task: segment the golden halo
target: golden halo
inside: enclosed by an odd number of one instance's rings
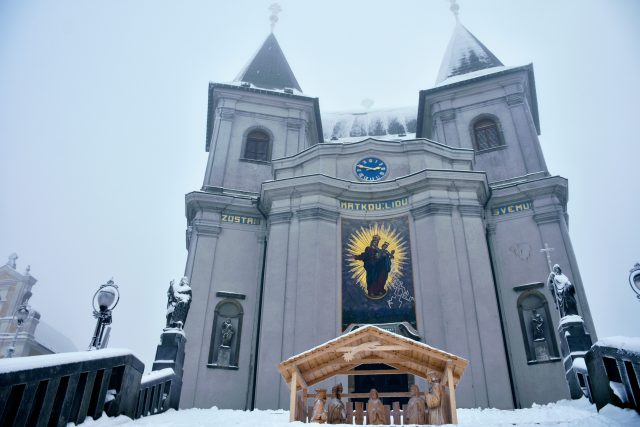
[[[359,255],[365,251],[365,248],[369,246],[374,235],[378,235],[380,238],[379,248],[386,242],[389,243],[388,251],[395,251],[391,265],[391,269],[384,287],[385,292],[389,289],[395,278],[403,277],[402,268],[406,261],[408,248],[406,242],[396,230],[390,227],[392,226],[376,223],[370,225],[361,227],[350,235],[346,248],[346,264],[352,279],[368,296],[366,278],[366,273],[363,262],[358,260],[354,259],[354,255]]]

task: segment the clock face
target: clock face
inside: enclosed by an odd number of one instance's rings
[[[388,171],[386,163],[380,159],[373,157],[369,157],[363,159],[356,163],[355,168],[355,172],[359,179],[363,181],[376,181],[380,180],[385,177]]]

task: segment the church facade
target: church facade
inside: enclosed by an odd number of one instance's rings
[[[255,57],[232,84],[210,83],[206,145],[209,156],[202,188],[186,195],[188,257],[185,270],[194,294],[185,332],[187,337],[181,407],[287,408],[289,391],[275,366],[283,360],[334,338],[358,324],[390,325],[429,345],[466,358],[470,363],[457,391],[459,407],[524,407],[570,397],[556,331],[559,317],[545,282],[550,270],[544,248],[575,285],[579,312],[593,337],[595,332],[567,228],[567,180],[548,172],[538,138],[540,126],[532,65],[506,67],[459,22],[450,41],[435,87],[419,92],[417,116],[388,113],[326,118],[324,128],[318,100],[304,95],[273,34],[269,35]],[[361,392],[362,384],[348,383],[349,391]]]

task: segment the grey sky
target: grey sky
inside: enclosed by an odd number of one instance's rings
[[[38,1],[2,0],[0,10],[0,257],[17,251],[20,270],[30,264],[37,281],[31,303],[44,320],[66,333],[82,349],[88,345],[92,331],[91,298],[98,285],[113,276],[123,296],[115,311],[111,346],[132,348],[149,366],[163,325],[168,281],[183,275],[185,256],[184,194],[200,188],[207,156],[204,150],[208,81],[231,81],[269,34],[268,1]],[[634,0],[494,1],[459,0],[461,21],[506,65],[534,64],[542,131],[541,142],[550,171],[570,179],[570,232],[599,336],[640,335],[639,302],[628,287],[628,270],[640,259],[638,213],[640,209],[638,166],[640,151],[637,128],[640,93],[640,3]],[[305,94],[319,97],[322,112],[358,109],[363,98],[376,100],[373,108],[417,106],[419,90],[432,87],[455,22],[445,0],[349,1],[283,1],[276,35]]]

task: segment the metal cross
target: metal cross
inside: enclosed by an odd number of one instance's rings
[[[450,9],[451,11],[454,15],[456,19],[456,22],[459,18],[458,15],[460,7],[457,3],[457,1],[455,0],[449,0],[451,4]]]
[[[552,271],[552,264],[550,252],[554,250],[554,248],[550,248],[547,243],[544,244],[545,248],[544,249],[540,249],[540,252],[545,253],[550,271]]]
[[[271,28],[271,32],[273,32],[275,26],[278,21],[279,20],[278,15],[282,10],[281,6],[277,3],[272,3],[268,9],[273,13],[270,16]]]

